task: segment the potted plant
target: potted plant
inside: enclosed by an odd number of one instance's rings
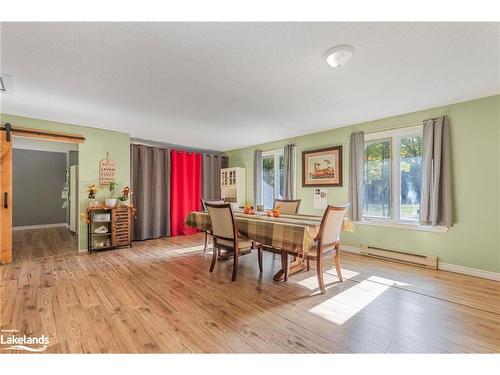
[[[115,181],[111,181],[109,184],[109,190],[111,194],[111,198],[106,199],[105,202],[107,207],[112,208],[116,206],[117,200],[116,198],[113,198],[114,192],[118,185],[119,184]]]
[[[131,194],[132,194],[132,191],[129,186],[125,186],[122,190],[122,197],[121,195],[118,199],[120,200],[121,204],[128,206],[130,205],[129,199]]]
[[[97,186],[93,184],[87,187],[88,198],[90,199],[90,207],[94,207],[97,206],[98,203],[95,198],[95,197],[98,190]]]

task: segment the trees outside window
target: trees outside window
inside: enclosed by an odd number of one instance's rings
[[[263,153],[262,160],[262,201],[259,203],[264,205],[265,209],[269,209],[273,208],[275,199],[284,199],[284,158],[282,150],[277,150]]]
[[[418,221],[421,197],[422,131],[419,127],[415,128],[369,134],[365,139],[364,158],[363,214],[365,219],[376,219],[414,222]]]

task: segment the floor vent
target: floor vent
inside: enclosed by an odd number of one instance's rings
[[[421,266],[432,269],[437,269],[437,262],[438,260],[436,256],[419,254],[418,253],[404,252],[399,250],[384,248],[379,247],[371,245],[361,245],[361,254],[366,256],[409,264]]]

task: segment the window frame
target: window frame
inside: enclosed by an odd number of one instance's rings
[[[391,156],[390,167],[391,172],[390,179],[390,195],[391,213],[389,218],[369,216],[362,215],[362,221],[369,222],[378,222],[388,224],[420,225],[419,220],[406,219],[402,219],[400,210],[401,206],[401,167],[401,139],[416,136],[422,137],[423,125],[409,127],[370,133],[365,135],[364,145],[371,143],[388,140],[390,141]]]
[[[264,192],[263,163],[265,158],[274,157],[274,199],[279,196],[280,181],[279,166],[280,165],[279,161],[280,157],[284,157],[284,149],[276,149],[273,150],[262,152],[261,163],[261,192]],[[259,204],[264,205],[264,196],[262,193],[261,195]]]
[[[393,221],[392,216],[393,218],[393,211],[394,207],[393,202],[393,163],[393,156],[392,149],[393,151],[392,143],[393,141],[391,137],[386,137],[374,138],[367,141],[366,136],[365,139],[363,151],[367,144],[377,143],[380,142],[389,141],[390,153],[390,173],[389,178],[390,196],[389,196],[391,211],[390,209],[390,214],[388,218],[380,216],[367,216],[363,215],[362,220],[370,220],[384,222],[389,222]],[[364,188],[364,182],[363,184],[363,190]],[[364,154],[363,157],[364,160]]]

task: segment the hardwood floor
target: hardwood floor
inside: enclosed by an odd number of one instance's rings
[[[67,353],[154,353],[158,352],[263,353],[305,352],[356,353],[423,353],[500,352],[500,283],[441,271],[435,271],[368,258],[353,254],[341,253],[341,264],[345,281],[339,284],[330,258],[325,264],[326,295],[319,294],[314,269],[291,276],[287,284],[273,282],[272,277],[280,267],[280,257],[268,253],[264,254],[264,273],[259,277],[256,253],[241,257],[237,282],[231,282],[232,262],[218,262],[213,273],[208,273],[211,253],[202,254],[203,234],[133,243],[135,247],[91,254],[54,256],[21,261],[0,267],[1,285],[0,325],[2,329],[19,329],[19,333],[33,336],[45,334],[51,338],[48,352]]]
[[[52,228],[35,229],[23,230],[17,230],[13,231],[13,263],[22,262],[28,260],[50,256],[64,255],[69,254],[75,255],[77,252],[77,237],[68,228],[62,227],[56,227]]]

